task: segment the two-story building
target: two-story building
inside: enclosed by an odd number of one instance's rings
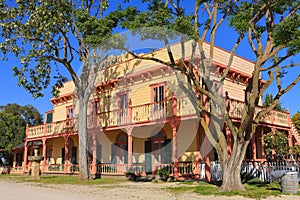
[[[203,177],[203,164],[205,155],[212,161],[217,161],[217,156],[213,148],[207,143],[204,131],[199,122],[195,109],[183,90],[178,87],[178,77],[174,71],[168,67],[150,60],[139,60],[124,56],[121,61],[103,70],[95,85],[95,89],[90,99],[88,122],[89,132],[88,144],[90,168],[93,174],[122,175],[128,170],[132,170],[141,175],[154,174],[162,167],[167,167],[174,176],[181,176],[190,175]],[[73,104],[75,91],[73,81],[68,81],[60,91],[59,97],[50,99],[54,109],[45,113],[45,123],[39,126],[27,127],[24,145],[15,149],[14,165],[11,172],[28,172],[30,165],[28,161],[28,156],[33,154],[33,148],[39,148],[40,155],[44,156],[41,166],[41,173],[78,173],[78,159],[79,161],[76,109]],[[235,56],[229,73],[219,91],[220,93],[230,104],[230,116],[237,124],[240,120],[245,98],[245,90],[252,73],[254,63],[239,56]],[[256,161],[262,161],[266,160],[262,137],[265,134],[278,129],[285,132],[289,141],[288,145],[292,146],[298,142],[298,135],[293,129],[288,111],[282,112],[273,110],[260,123],[247,151],[246,159]],[[215,47],[214,52],[214,62],[217,72],[222,74],[230,55],[226,50]],[[227,138],[229,152],[231,147],[231,133],[224,123],[224,133]],[[155,56],[162,59],[168,57],[166,49],[160,49],[155,52]],[[180,46],[177,44],[171,47],[175,55],[179,55]],[[205,43],[204,48],[208,52],[209,44]],[[188,63],[188,57],[184,60]],[[264,108],[260,106],[258,110]]]

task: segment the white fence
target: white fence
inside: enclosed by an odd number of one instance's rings
[[[272,178],[271,173],[277,171],[284,171],[286,172],[291,171],[295,171],[299,174],[298,175],[300,181],[300,167],[297,163],[291,162],[292,163],[286,162],[281,162],[283,163],[277,162],[262,162],[264,163],[256,162],[244,162],[242,165],[241,169],[241,173],[243,174],[247,174],[249,176],[258,178],[262,181],[265,182],[269,182],[273,181]],[[220,164],[217,162],[211,164],[211,176],[212,180],[222,180],[222,170]],[[201,168],[202,168],[200,172],[205,171],[204,166],[202,163]],[[200,178],[204,178],[205,176],[203,173],[204,177]]]

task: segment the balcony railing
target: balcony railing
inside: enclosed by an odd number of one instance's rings
[[[59,121],[42,125],[32,127],[28,127],[27,137],[29,138],[36,137],[46,136],[51,135],[60,134],[68,132],[72,133],[77,131],[77,120],[75,119],[66,119],[68,120]]]
[[[261,122],[278,125],[283,126],[288,126],[288,113],[280,111],[272,110],[261,120]],[[243,110],[245,105],[244,102],[236,100],[230,100],[230,108],[229,113],[230,117],[237,119],[241,119]],[[260,111],[264,109],[264,107],[260,106],[258,107],[256,107],[255,114],[255,115]]]
[[[130,106],[127,108],[98,113],[96,117],[92,115],[88,116],[88,128],[97,127],[107,127],[122,126],[130,124],[135,124],[159,121],[161,122],[172,116],[178,116],[182,117],[187,116],[192,116],[196,114],[195,109],[187,97],[181,97],[183,98],[171,99],[166,101],[144,104],[145,105]],[[77,119],[68,119],[65,120],[28,128],[27,137],[30,138],[46,136],[69,132],[69,133],[77,131]],[[267,123],[282,126],[288,126],[288,113],[273,110],[260,121],[263,123]],[[231,118],[237,119],[241,119],[244,106],[244,102],[235,100],[230,100],[230,107],[229,114]],[[262,107],[256,107],[256,114],[264,108]]]

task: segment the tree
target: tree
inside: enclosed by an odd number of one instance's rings
[[[223,175],[223,180],[220,191],[246,190],[241,181],[240,171],[247,147],[261,119],[279,104],[279,99],[295,85],[300,79],[299,75],[286,85],[282,85],[282,80],[286,77],[286,73],[289,68],[299,66],[298,63],[290,62],[284,63],[299,54],[300,47],[299,12],[300,3],[292,0],[278,1],[235,1],[195,1],[192,10],[190,10],[192,4],[189,2],[189,9],[184,8],[183,1],[168,0],[164,2],[160,0],[145,0],[148,5],[148,11],[138,12],[136,16],[124,23],[126,27],[131,28],[151,27],[155,25],[180,32],[194,39],[192,53],[187,56],[184,48],[185,41],[181,41],[183,48],[181,54],[186,54],[177,61],[170,47],[168,38],[164,38],[165,44],[168,51],[169,58],[164,60],[159,59],[154,56],[144,56],[138,55],[133,52],[128,52],[133,56],[140,59],[152,60],[168,66],[184,75],[192,87],[185,89],[186,94],[199,112],[199,120],[207,136],[218,153]],[[228,76],[236,50],[244,39],[249,43],[249,49],[255,56],[251,78],[246,89],[246,97],[240,124],[234,123],[230,117],[224,99],[219,95],[218,90]],[[211,80],[214,69],[214,58],[215,38],[220,35],[218,31],[224,22],[228,22],[230,27],[237,32],[229,37],[236,37],[225,69],[220,75],[219,84],[213,85]],[[273,100],[269,105],[257,113],[255,111],[262,96],[273,81],[277,86],[277,91]],[[228,156],[226,139],[222,131],[223,125],[220,121],[219,113],[223,114],[223,119],[230,130],[233,138],[232,154]],[[267,72],[269,76],[264,85],[261,81],[261,74]],[[210,40],[208,54],[204,51],[205,38]],[[196,50],[200,56],[200,65],[194,59]],[[203,104],[208,97],[210,103],[210,109]],[[184,61],[185,56],[191,58],[187,66]],[[197,76],[196,72],[201,71],[201,80]],[[205,120],[207,116],[211,120]]]
[[[269,133],[264,135],[263,138],[265,150],[267,154],[267,156],[271,156],[270,160],[271,158],[272,160],[272,156],[274,156],[274,160],[280,162],[285,160],[285,156],[287,156],[291,153],[290,150],[291,150],[289,146],[286,144],[288,144],[288,140],[286,134],[277,130],[276,129],[274,133],[272,132]],[[274,151],[274,155],[273,153],[272,151]]]
[[[40,113],[39,113],[37,109],[30,105],[21,106],[17,104],[8,104],[5,106],[1,106],[2,108],[0,112],[0,147],[5,147],[6,152],[10,152],[13,147],[16,146],[24,141],[26,129],[26,124],[33,125],[37,125],[42,124],[42,117]],[[4,154],[8,156],[11,154]],[[8,160],[10,158],[5,158]]]
[[[300,112],[295,113],[292,117],[292,121],[295,126],[299,132],[300,130]]]
[[[112,36],[113,31],[122,17],[126,10],[107,11],[110,2],[106,0],[94,1],[86,1],[80,0],[70,1],[66,0],[56,1],[49,0],[41,1],[34,1],[30,0],[18,1],[14,4],[9,4],[4,0],[2,0],[0,4],[1,9],[0,13],[1,21],[0,27],[3,40],[0,46],[0,48],[4,56],[3,59],[7,59],[8,55],[12,54],[20,59],[21,65],[12,68],[19,80],[18,84],[22,86],[32,94],[34,98],[43,96],[42,91],[50,85],[53,85],[53,95],[58,95],[59,89],[67,79],[62,71],[67,71],[74,83],[76,88],[75,92],[77,101],[76,108],[78,112],[79,159],[80,174],[78,178],[86,180],[91,178],[87,160],[87,106],[90,95],[94,87],[94,82],[100,68],[108,62],[102,62],[106,59],[90,59],[93,53],[92,48],[96,47],[107,39]],[[80,75],[76,73],[81,63],[82,67]]]
[[[268,93],[265,95],[263,106],[266,107],[268,107],[273,103],[274,99],[273,95]],[[280,102],[275,106],[275,110],[284,111],[284,108],[282,107]]]

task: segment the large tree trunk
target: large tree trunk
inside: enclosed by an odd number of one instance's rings
[[[87,120],[87,116],[88,98],[79,96],[78,99],[79,97],[77,104],[75,104],[79,107],[77,108],[78,114],[78,126],[79,146],[79,179],[83,180],[87,180],[91,179],[91,176],[88,164],[88,150],[87,145],[88,133]]]
[[[242,183],[241,176],[241,166],[245,156],[247,147],[249,143],[249,141],[242,141],[244,142],[238,141],[234,141],[239,143],[235,145],[232,151],[229,159],[222,159],[225,161],[221,163],[223,180],[220,188],[219,191],[245,191],[246,189]]]
[[[236,191],[240,190],[244,191],[245,189],[245,188],[242,183],[241,178],[240,172],[241,170],[241,166],[239,165],[232,166],[232,168],[228,167],[228,165],[224,165],[222,168],[222,172],[223,178],[222,184],[219,190],[222,191],[231,191],[236,190]]]

